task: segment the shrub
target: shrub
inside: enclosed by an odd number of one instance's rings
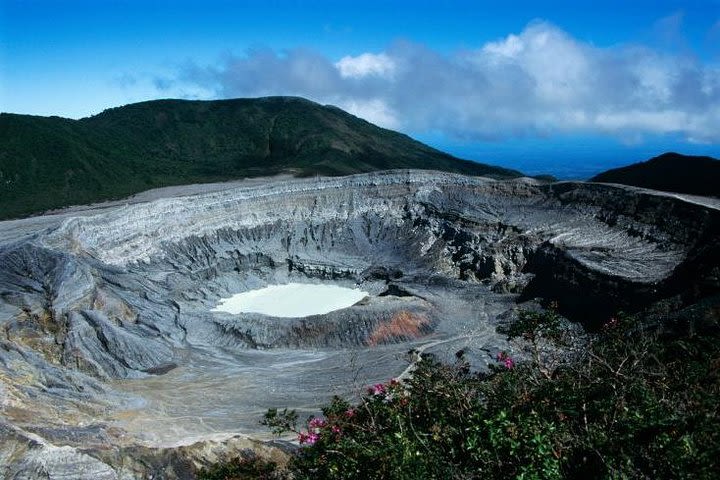
[[[296,412],[270,410],[263,421],[277,433],[295,431],[301,446],[288,468],[295,479],[447,479],[500,478],[535,479],[586,478],[714,478],[720,453],[720,344],[716,328],[705,335],[690,334],[662,337],[658,332],[639,328],[637,320],[626,317],[613,318],[582,350],[563,356],[556,346],[564,344],[569,334],[555,312],[521,312],[517,323],[508,330],[509,337],[521,342],[530,360],[518,363],[504,351],[497,356],[497,365],[487,373],[471,373],[461,353],[454,365],[441,364],[429,355],[423,355],[410,379],[405,382],[392,381],[371,386],[355,406],[336,396],[323,410],[323,417],[311,417],[298,429]]]
[[[286,473],[279,469],[275,463],[271,462],[253,456],[248,458],[238,458],[231,461],[215,465],[209,468],[202,470],[198,475],[199,480],[281,480],[287,478]]]

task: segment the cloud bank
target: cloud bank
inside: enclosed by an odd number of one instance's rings
[[[338,106],[379,125],[416,133],[438,133],[471,140],[484,140],[563,134],[608,134],[632,143],[646,135],[678,134],[690,142],[713,143],[720,141],[720,68],[687,55],[662,52],[641,45],[600,48],[578,40],[553,25],[536,21],[520,32],[476,48],[445,55],[411,42],[397,42],[382,52],[368,52],[334,61],[316,52],[300,49],[279,52],[261,49],[251,50],[240,56],[228,56],[216,66],[186,65],[174,81],[179,85],[203,89],[218,98],[295,95]]]

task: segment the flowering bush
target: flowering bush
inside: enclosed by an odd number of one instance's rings
[[[556,313],[533,313],[519,319],[529,333],[513,327],[509,334],[530,344],[528,362],[516,362],[506,351],[496,355],[497,366],[485,374],[471,373],[461,354],[454,365],[441,364],[431,356],[423,355],[410,379],[401,383],[395,380],[370,386],[356,406],[336,396],[323,410],[323,417],[312,417],[299,429],[295,412],[269,410],[263,422],[277,433],[294,431],[301,446],[285,473],[294,479],[463,479],[486,478],[543,479],[580,478],[716,478],[720,448],[720,332],[717,321],[699,335],[692,331],[671,335],[637,327],[637,320],[619,316],[609,322],[580,355],[568,357],[562,362],[543,354],[540,339],[550,340],[564,336]]]

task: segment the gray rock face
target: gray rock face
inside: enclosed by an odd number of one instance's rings
[[[0,463],[5,466],[5,478],[29,480],[41,478],[46,479],[99,480],[115,480],[119,478],[115,470],[102,462],[69,446],[56,446],[49,444],[38,436],[17,431],[8,425],[0,424]]]
[[[508,347],[494,329],[497,318],[523,300],[539,296],[558,301],[568,314],[593,313],[580,319],[590,323],[619,308],[632,310],[664,296],[719,289],[720,210],[714,202],[626,187],[566,182],[546,185],[527,179],[501,181],[432,172],[398,171],[328,179],[289,180],[101,209],[94,214],[60,216],[58,222],[31,220],[44,229],[33,232],[20,221],[1,223],[0,248],[0,420],[0,462],[9,478],[141,478],[150,474],[142,465],[176,465],[161,475],[167,478],[192,478],[193,469],[238,444],[230,440],[212,447],[214,457],[198,454],[208,446],[174,448],[204,437],[226,438],[239,431],[253,432],[264,408],[289,406],[310,412],[333,394],[354,395],[366,384],[401,374],[408,365],[403,352],[418,347],[444,355],[465,348],[476,368],[492,361],[488,352]],[[347,286],[359,285],[371,295],[355,306],[322,315],[287,320],[256,314],[233,315],[209,312],[223,296],[288,281],[329,282]]]

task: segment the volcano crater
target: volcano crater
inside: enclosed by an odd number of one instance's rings
[[[93,449],[128,448],[138,445],[167,448],[205,438],[262,431],[257,421],[268,407],[289,407],[310,414],[335,394],[351,398],[370,384],[403,374],[408,367],[408,351],[423,350],[449,359],[462,349],[474,368],[485,368],[498,350],[513,348],[494,328],[523,301],[539,297],[558,301],[566,314],[588,323],[620,308],[631,310],[710,279],[703,266],[716,256],[720,217],[717,205],[689,201],[679,196],[626,187],[570,182],[548,184],[529,179],[501,180],[425,171],[393,171],[344,177],[273,181],[257,186],[229,186],[224,190],[48,216],[43,220],[3,222],[17,232],[0,246],[0,307],[5,333],[0,350],[0,386],[5,394],[3,420],[21,439],[39,435],[49,443],[75,449],[79,462],[116,468],[112,461],[92,454]],[[297,283],[340,287],[368,292],[359,302],[326,313],[287,318],[251,312],[233,313],[211,311],[226,297],[271,286]],[[81,434],[90,424],[103,433],[91,442]],[[27,457],[54,455],[47,447]]]

